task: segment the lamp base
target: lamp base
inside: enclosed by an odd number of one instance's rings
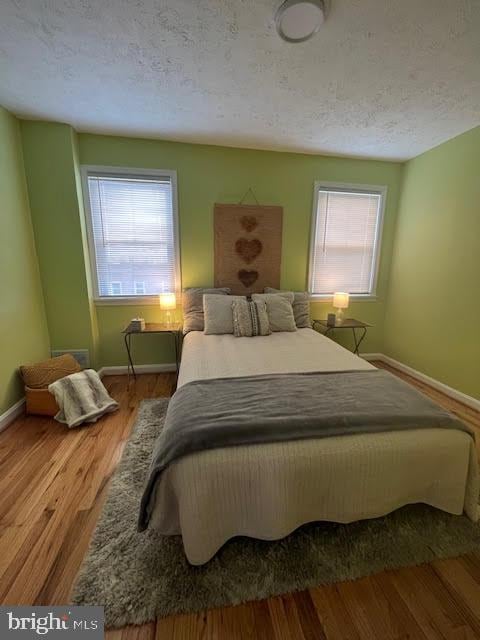
[[[344,318],[343,315],[343,309],[339,308],[337,308],[336,320],[336,324],[342,324]]]

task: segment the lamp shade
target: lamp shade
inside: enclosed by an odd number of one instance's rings
[[[173,293],[163,293],[159,295],[160,308],[163,310],[171,310],[176,309],[176,295]]]
[[[349,305],[349,293],[341,292],[336,292],[334,293],[333,302],[333,306],[336,308],[340,309],[344,309],[348,307]]]

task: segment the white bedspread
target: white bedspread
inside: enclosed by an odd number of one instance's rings
[[[312,329],[301,329],[291,333],[279,332],[267,336],[251,338],[236,338],[232,335],[206,335],[201,332],[191,332],[185,337],[178,386],[200,379],[294,372],[321,371],[365,370],[375,368],[370,363],[358,357]]]
[[[217,449],[193,454],[174,463],[165,471],[157,493],[151,524],[164,534],[182,534],[187,559],[193,564],[201,564],[209,560],[230,537],[242,535],[263,539],[280,539],[304,523],[319,520],[347,522],[384,515],[406,504],[422,502],[455,514],[466,513],[473,521],[478,518],[479,477],[475,444],[470,436],[460,431],[437,429],[432,424],[432,429],[348,436]],[[288,372],[359,370],[369,369],[373,366],[310,329],[303,329],[293,333],[277,333],[266,337],[236,338],[231,335],[215,336],[193,331],[185,338],[178,386],[200,379]]]

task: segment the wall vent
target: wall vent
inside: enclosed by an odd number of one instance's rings
[[[51,350],[51,356],[54,357],[60,356],[68,353],[72,355],[77,361],[83,369],[90,367],[89,351],[86,349],[80,349],[76,350]]]

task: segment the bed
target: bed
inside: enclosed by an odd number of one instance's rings
[[[226,541],[235,536],[248,536],[265,540],[280,539],[305,523],[322,520],[345,523],[381,516],[409,503],[425,503],[453,514],[465,513],[472,520],[477,521],[479,487],[478,464],[474,439],[466,432],[437,428],[433,423],[431,428],[400,432],[370,433],[219,448],[193,453],[171,463],[163,473],[155,492],[150,525],[164,535],[182,535],[186,556],[191,564],[199,565],[208,561]],[[316,372],[363,371],[374,369],[372,365],[311,329],[301,329],[292,333],[279,332],[265,337],[237,338],[232,335],[207,335],[195,330],[185,337],[178,387],[200,380],[270,374]]]

